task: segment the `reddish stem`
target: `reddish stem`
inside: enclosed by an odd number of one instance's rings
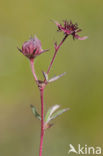
[[[42,156],[43,143],[44,131],[44,105],[43,101],[44,95],[43,96],[44,91],[44,87],[40,87],[40,89],[39,87],[40,91],[41,105],[41,130],[40,143],[39,156]],[[48,74],[51,68],[57,53],[59,49],[67,37],[69,35],[65,35],[65,36],[58,46],[56,44],[55,48],[55,52],[50,64],[48,68],[47,74]],[[38,81],[38,79],[35,72],[34,65],[34,59],[30,59],[30,62],[32,71],[34,78],[36,81],[37,83]]]
[[[34,65],[34,59],[30,59],[30,62],[33,75],[36,81],[38,80],[35,72]]]
[[[44,110],[43,106],[44,106],[43,102],[43,98],[44,88],[40,88],[40,92],[41,102],[41,134],[40,143],[39,156],[43,156],[42,155],[43,141],[44,131],[44,116],[43,113],[44,115]]]
[[[42,156],[43,140],[44,132],[44,110],[43,106],[44,108],[43,99],[44,87],[39,88],[40,90],[41,105],[41,131],[40,144],[39,156]],[[35,72],[34,65],[34,61],[32,58],[30,61],[32,71],[34,78],[36,81],[37,83],[38,80]]]
[[[61,46],[67,37],[69,35],[65,35],[65,36],[58,46],[55,47],[55,52],[50,64],[48,68],[47,74],[48,74],[51,68],[55,58],[58,51]]]

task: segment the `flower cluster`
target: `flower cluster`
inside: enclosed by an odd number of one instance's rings
[[[74,40],[75,38],[80,40],[84,40],[88,38],[86,37],[88,36],[80,37],[77,33],[83,30],[79,29],[78,24],[77,23],[73,24],[72,21],[69,21],[69,22],[65,20],[63,24],[63,25],[59,23],[56,21],[55,22],[56,26],[57,24],[58,30],[56,30],[60,32],[64,32],[64,34],[68,36],[68,35],[72,35],[73,37]]]

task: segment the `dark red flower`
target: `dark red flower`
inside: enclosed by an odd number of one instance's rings
[[[65,20],[63,25],[59,24],[56,20],[55,23],[57,25],[58,29],[57,31],[64,32],[64,34],[68,36],[68,35],[72,35],[73,37],[74,40],[75,38],[80,40],[84,40],[88,38],[87,36],[81,37],[77,34],[78,32],[82,31],[82,30],[78,28],[78,24],[77,23],[73,24],[72,21],[69,22]]]
[[[32,38],[29,40],[23,43],[25,44],[22,45],[22,49],[20,49],[18,48],[19,51],[23,53],[23,55],[29,58],[30,59],[32,59],[46,51],[48,50],[42,50],[41,43],[39,39],[38,39],[35,35],[34,38]]]

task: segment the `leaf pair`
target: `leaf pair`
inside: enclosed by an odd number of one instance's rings
[[[50,108],[49,109],[47,113],[46,114],[45,118],[44,122],[45,120],[45,125],[52,125],[50,124],[49,123],[49,122],[57,117],[63,113],[69,110],[69,108],[63,109],[57,111],[58,108],[59,110],[60,106],[61,105],[55,105]]]
[[[50,108],[49,109],[46,114],[44,120],[44,128],[45,130],[51,127],[52,126],[54,125],[49,122],[54,119],[63,113],[69,110],[69,108],[63,109],[57,111],[58,108],[59,110],[60,106],[61,105],[55,105]],[[41,120],[41,118],[39,114],[36,110],[35,106],[31,105],[32,111],[36,118],[39,118],[37,119]]]
[[[48,74],[44,72],[43,71],[43,75],[45,79],[48,83],[58,80],[58,79],[66,74],[66,72],[63,73],[57,76],[55,76],[50,79],[48,78]]]

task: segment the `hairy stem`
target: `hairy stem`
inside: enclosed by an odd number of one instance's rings
[[[38,80],[35,72],[34,65],[34,59],[30,59],[30,63],[33,75],[35,80],[37,81]]]
[[[40,88],[40,92],[41,102],[41,132],[40,143],[39,156],[43,156],[42,155],[43,141],[44,131],[44,110],[43,106],[44,106],[43,102],[43,98],[44,88]]]
[[[65,35],[65,36],[58,46],[55,47],[55,50],[54,55],[48,68],[47,73],[48,74],[51,68],[55,58],[58,51],[61,46],[67,37],[69,35]]]

